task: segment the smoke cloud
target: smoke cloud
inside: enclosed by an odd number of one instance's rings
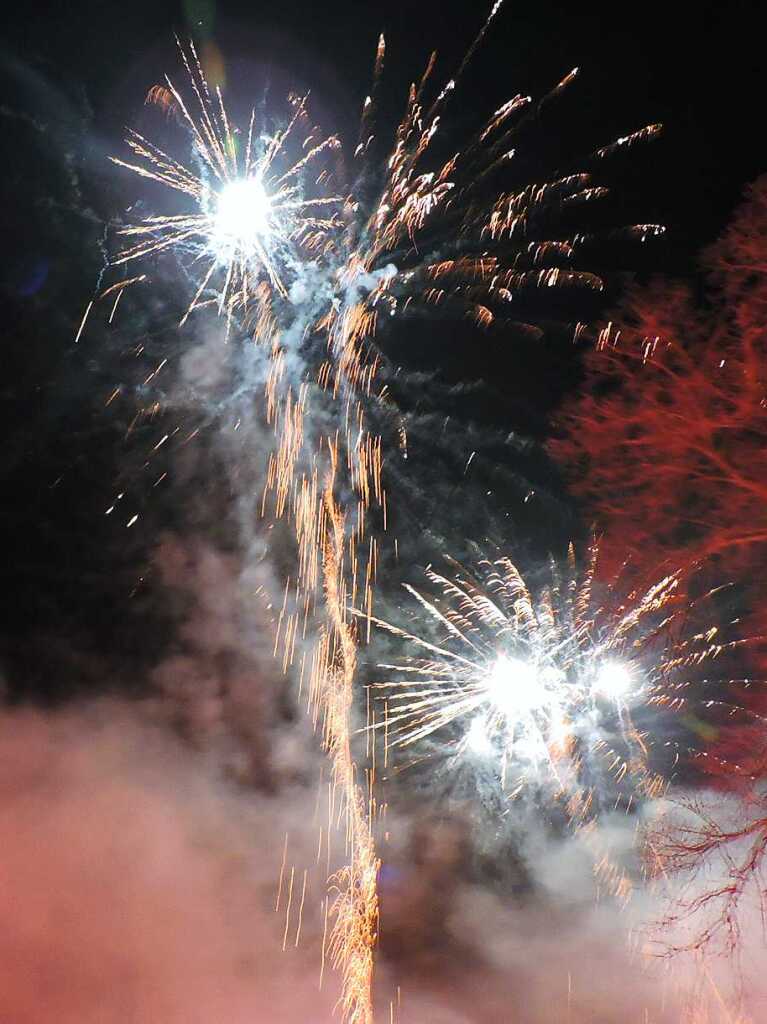
[[[318,991],[322,920],[318,904],[323,890],[309,887],[303,910],[300,944],[295,948],[296,900],[283,953],[284,907],[275,915],[276,891],[286,832],[290,834],[288,862],[312,864],[316,840],[313,796],[300,789],[281,793],[279,800],[237,792],[215,780],[192,753],[157,728],[140,722],[127,708],[106,704],[48,719],[32,713],[7,714],[0,724],[2,847],[0,877],[0,1019],[27,1024],[93,1022],[101,1024],[282,1021],[298,1024],[330,1020],[335,996],[332,978]]]
[[[316,785],[284,780],[274,797],[223,779],[201,753],[152,720],[152,704],[130,706],[109,701],[47,717],[33,712],[6,713],[0,722],[0,840],[0,1020],[34,1024],[52,1021],[102,1024],[283,1021],[287,1024],[324,1024],[333,1020],[339,980],[327,966],[320,991],[326,874],[343,860],[342,838],[317,863],[318,835],[328,816],[318,805]],[[639,891],[625,910],[606,897],[596,903],[590,853],[575,840],[549,841],[531,823],[522,854],[534,886],[523,896],[510,884],[480,884],[467,873],[467,835],[461,821],[413,815],[388,819],[388,840],[382,839],[382,917],[376,988],[380,1019],[388,1019],[390,1002],[401,1024],[547,1024],[556,1020],[578,1024],[678,1024],[692,1007],[710,1006],[707,1023],[732,1020],[717,1008],[713,976],[702,975],[693,963],[646,961],[630,935],[660,911],[653,895]],[[632,827],[612,822],[604,828],[614,856],[629,856]],[[747,920],[745,944],[752,966],[761,941],[757,920]],[[765,1008],[764,995],[747,981],[748,1010]],[[305,779],[318,777],[317,755],[304,748]],[[285,864],[279,910],[275,912],[282,860]]]

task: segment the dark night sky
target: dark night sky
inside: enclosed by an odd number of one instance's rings
[[[6,26],[0,56],[0,109],[5,155],[0,194],[5,236],[0,294],[4,309],[4,369],[0,392],[5,501],[0,526],[7,559],[6,612],[0,648],[13,692],[31,690],[19,681],[39,659],[38,638],[64,635],[70,648],[89,647],[88,635],[105,626],[113,649],[135,652],[135,632],[121,633],[122,604],[94,580],[105,573],[99,546],[109,543],[101,511],[120,474],[119,425],[109,423],[86,396],[103,391],[115,368],[97,349],[72,349],[72,334],[99,271],[99,220],[124,203],[106,156],[119,148],[124,125],[135,121],[148,88],[167,70],[178,75],[173,35],[203,30],[225,56],[232,92],[266,64],[274,86],[287,87],[293,75],[310,88],[324,124],[351,136],[368,83],[377,35],[384,29],[388,45],[387,95],[396,115],[406,83],[420,72],[431,48],[440,50],[444,77],[455,66],[486,12],[486,5],[468,1],[459,8],[436,2],[237,3],[232,0],[187,0],[187,4],[139,1],[127,4],[19,4]],[[520,5],[508,0],[459,91],[453,121],[471,125],[517,91],[539,95],[577,64],[584,75],[552,121],[552,151],[575,155],[649,122],[663,121],[667,130],[662,140],[619,161],[608,172],[617,197],[611,211],[617,222],[636,220],[668,224],[668,238],[631,259],[642,277],[654,272],[691,275],[696,250],[716,237],[745,184],[760,172],[762,82],[753,4],[740,1],[714,7],[649,0],[637,5],[538,2]],[[520,430],[519,409],[528,406],[531,433],[542,433],[548,404],[575,379],[569,362],[543,359],[554,385],[538,396],[530,379],[542,366],[533,359],[509,376],[509,426]],[[498,351],[488,346],[482,354],[455,331],[424,359],[443,359],[454,378],[492,374]],[[133,571],[142,552],[121,546],[110,562],[110,575]],[[46,638],[43,674],[59,671],[61,650]],[[492,415],[503,426],[503,401]],[[531,408],[530,387],[541,409]]]

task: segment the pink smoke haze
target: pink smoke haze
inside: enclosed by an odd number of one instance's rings
[[[291,828],[291,794],[274,801],[249,794],[247,800],[205,778],[189,753],[152,729],[138,726],[129,714],[112,707],[48,720],[29,713],[3,716],[0,725],[0,1020],[5,1024],[156,1024],[256,1024],[273,1020],[301,1024],[331,1020],[334,992],[318,992],[321,926],[318,892],[307,899],[300,947],[282,950],[284,915],[273,910],[285,832]],[[295,823],[311,820],[311,807],[293,805]]]
[[[281,743],[271,744],[276,789],[267,797],[250,786],[226,782],[207,756],[121,703],[109,701],[62,714],[5,713],[0,725],[0,1024],[331,1024],[339,983],[326,964],[323,990],[319,990],[327,858],[318,863],[317,787],[297,780],[317,778],[316,754],[302,743],[288,758],[292,771],[282,771]],[[389,1022],[389,1001],[400,1002],[399,1024],[681,1024],[696,988],[708,1006],[706,1024],[757,1022],[767,1002],[752,981],[747,982],[748,1015],[728,1017],[689,964],[647,964],[629,948],[631,928],[658,913],[652,894],[638,892],[627,911],[608,900],[593,903],[590,860],[575,845],[550,842],[529,825],[527,859],[535,870],[536,898],[520,902],[497,888],[470,886],[464,873],[465,839],[456,827],[392,814],[388,821],[392,841],[383,843],[381,940],[376,972],[377,1021]],[[286,873],[296,868],[291,917],[286,919],[285,887],[279,912],[274,910],[286,833],[290,834]],[[753,960],[765,952],[761,932],[753,922],[746,947]],[[613,847],[628,850],[634,829],[614,825]],[[300,885],[305,867],[309,875],[299,941],[296,947]],[[335,857],[343,857],[343,839],[335,837]]]

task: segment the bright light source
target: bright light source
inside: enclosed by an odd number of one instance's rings
[[[596,689],[604,695],[615,700],[622,698],[629,690],[632,684],[632,678],[630,670],[623,664],[616,662],[605,662],[599,667],[596,677]]]
[[[493,746],[487,731],[486,721],[483,716],[479,715],[473,719],[469,728],[466,734],[466,748],[472,754],[479,757],[486,757],[492,755],[493,751]]]
[[[534,666],[519,659],[499,656],[491,667],[487,677],[487,688],[491,701],[509,718],[514,718],[541,706],[545,701],[545,691],[539,679]]]
[[[248,251],[256,238],[262,237],[269,232],[269,220],[271,212],[271,202],[258,178],[248,178],[234,181],[227,184],[218,196],[215,214],[214,232],[217,248],[230,251],[234,249]]]
[[[564,714],[561,710],[556,710],[552,715],[549,730],[549,743],[556,747],[565,748],[572,738],[572,729]]]

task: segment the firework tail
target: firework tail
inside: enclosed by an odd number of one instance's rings
[[[333,908],[334,920],[329,946],[332,963],[341,972],[343,986],[341,999],[344,1018],[352,1024],[371,1024],[373,1019],[372,998],[373,953],[378,930],[377,860],[371,829],[371,806],[359,783],[351,744],[353,692],[357,653],[354,623],[348,619],[344,562],[346,536],[344,515],[333,494],[334,466],[329,473],[323,496],[322,561],[323,584],[328,629],[319,642],[312,683],[312,697],[323,720],[323,742],[331,762],[333,782],[340,796],[345,827],[348,862],[331,880],[336,892]]]

